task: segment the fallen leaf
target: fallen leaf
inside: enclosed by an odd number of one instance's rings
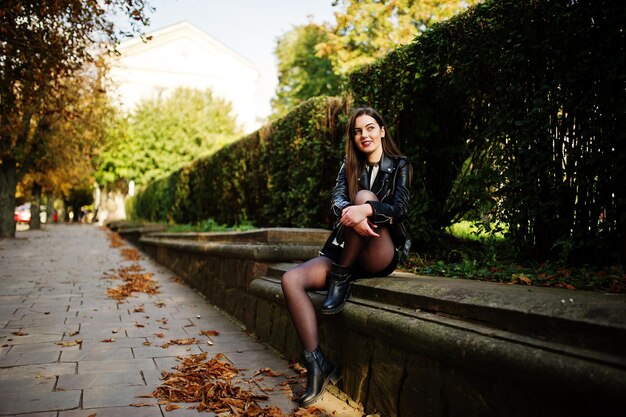
[[[56,342],[54,343],[63,347],[70,347],[79,345],[83,342],[82,341],[81,339],[78,339],[71,341],[60,342]]]
[[[144,344],[143,345],[147,346],[151,346],[152,344],[151,342],[147,341],[146,341],[142,343]]]
[[[200,335],[211,336],[218,336],[219,334],[219,332],[215,330],[208,330],[204,331],[200,331]]]
[[[129,406],[138,407],[149,407],[153,406],[153,404],[145,403],[131,403],[133,404],[129,404]]]
[[[258,376],[256,375],[262,374],[267,376],[274,377],[283,376],[284,374],[276,372],[271,369],[266,367],[267,368],[263,368],[255,372],[253,376]]]
[[[116,339],[114,338],[111,338],[107,339],[101,340],[101,342],[108,343],[112,343],[116,341]]]
[[[12,332],[10,333],[16,336],[25,336],[29,334],[21,331],[15,331],[17,332]]]
[[[306,368],[305,368],[297,362],[292,362],[288,367],[294,370],[297,374],[301,375],[305,375],[307,373]]]
[[[68,336],[72,337],[79,334],[81,332],[77,331],[75,331],[68,334],[70,335]]]

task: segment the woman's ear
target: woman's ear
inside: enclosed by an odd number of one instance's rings
[[[383,125],[381,128],[381,139],[385,137],[385,128]]]

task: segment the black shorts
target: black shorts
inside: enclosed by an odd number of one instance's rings
[[[384,277],[389,275],[394,272],[397,266],[399,257],[398,251],[399,250],[395,249],[393,258],[389,264],[379,272],[372,273],[365,270],[358,264],[358,261],[354,266],[352,275],[353,279],[365,278],[380,277]],[[320,255],[328,258],[335,263],[339,262],[341,254],[341,247],[334,246],[330,249],[323,253],[320,253]]]

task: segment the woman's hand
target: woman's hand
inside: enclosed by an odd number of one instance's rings
[[[340,221],[344,226],[353,228],[367,219],[367,217],[372,215],[373,213],[372,207],[366,203],[367,204],[355,205],[346,207],[342,211],[342,215]]]
[[[358,234],[364,237],[379,237],[380,235],[373,230],[378,226],[368,221],[370,220],[366,218],[355,226],[353,228]]]

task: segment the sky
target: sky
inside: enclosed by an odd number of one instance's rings
[[[333,0],[147,0],[157,10],[148,14],[151,26],[146,29],[146,33],[183,21],[188,21],[256,65],[261,73],[259,84],[258,116],[267,117],[271,111],[270,101],[274,94],[278,80],[276,59],[274,53],[277,39],[295,26],[307,23],[311,21],[319,24],[325,22],[334,22],[334,12],[339,10],[338,7],[332,7]]]

